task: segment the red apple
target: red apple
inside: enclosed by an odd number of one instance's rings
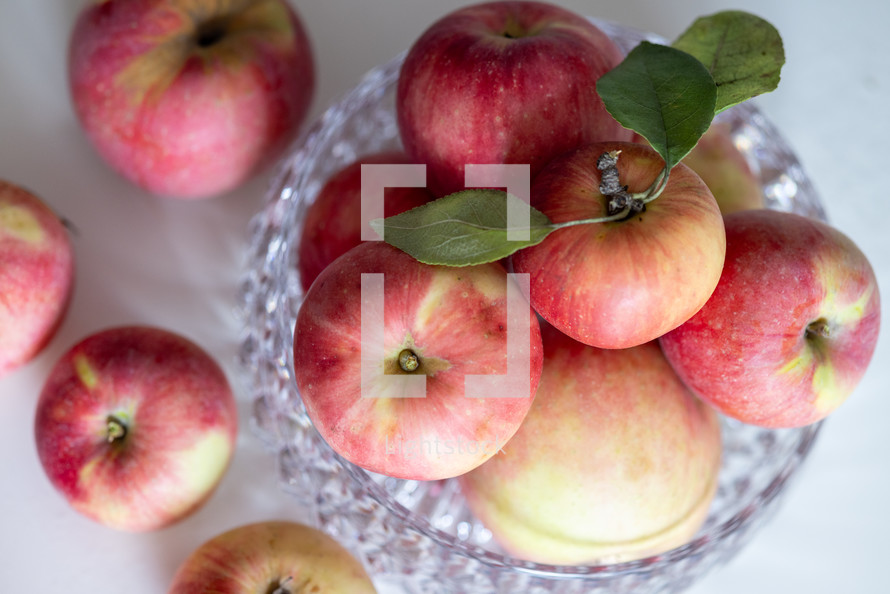
[[[22,188],[0,179],[0,377],[32,359],[54,335],[68,308],[74,280],[74,261],[72,249],[67,232],[57,215],[35,195]]]
[[[136,326],[113,328],[93,334],[72,347],[53,368],[41,392],[35,420],[35,434],[39,458],[49,479],[75,510],[96,521],[121,530],[146,531],[166,526],[192,513],[210,496],[227,468],[232,455],[237,431],[237,412],[234,398],[221,367],[201,348],[181,336],[159,329]]]
[[[765,208],[765,198],[757,176],[752,171],[744,155],[738,150],[733,141],[730,126],[724,122],[714,122],[692,150],[682,161],[702,178],[713,194],[723,215],[742,210]]]
[[[579,564],[624,561],[656,554],[687,542],[703,523],[715,493],[721,458],[720,426],[715,412],[697,398],[680,382],[654,341],[631,349],[603,350],[582,344],[545,325],[543,370],[535,401],[521,428],[498,455],[458,479],[470,508],[509,553],[523,559],[550,564]]]
[[[722,270],[725,247],[723,222],[718,206],[704,182],[681,163],[672,170],[667,186],[660,196],[647,204],[643,212],[621,221],[580,225],[554,231],[541,243],[513,254],[514,271],[531,275],[531,304],[542,317],[561,331],[586,344],[603,348],[626,348],[651,341],[687,320],[704,304],[716,286]],[[650,147],[627,143],[594,143],[556,158],[532,181],[531,204],[557,222],[608,216],[608,201],[599,190],[601,174],[596,164],[600,154],[620,150],[617,166],[621,182],[629,186],[629,192],[643,192],[652,184],[665,163]]]
[[[297,523],[281,521],[266,521],[238,527],[212,538],[197,549],[181,564],[167,594],[201,594],[212,592],[219,594],[282,594],[317,593],[372,594],[376,591],[369,577],[360,563],[334,539],[319,530]]]
[[[298,250],[300,279],[303,287],[306,291],[319,273],[336,258],[361,242],[361,220],[362,164],[412,164],[411,160],[401,151],[389,151],[364,156],[335,173],[324,185],[313,203],[307,208]],[[386,187],[384,195],[384,217],[393,216],[432,200],[434,196],[424,187]]]
[[[866,257],[849,238],[829,225],[800,215],[766,210],[752,210],[726,215],[727,251],[723,275],[712,297],[698,313],[681,326],[660,339],[665,353],[679,375],[699,396],[730,416],[747,423],[768,427],[798,427],[823,419],[845,401],[864,374],[875,349],[880,323],[880,300],[876,277]]]
[[[328,444],[343,457],[368,470],[400,478],[428,480],[452,477],[468,471],[492,456],[514,434],[531,405],[541,368],[540,330],[537,319],[518,287],[512,290],[511,279],[498,263],[462,268],[425,265],[386,243],[374,241],[359,244],[327,267],[310,287],[296,319],[294,350],[295,379],[309,417]]]
[[[431,189],[440,196],[464,188],[464,164],[529,164],[532,177],[554,156],[583,144],[601,140],[630,140],[632,133],[619,125],[606,111],[595,89],[597,79],[623,60],[622,51],[588,19],[555,5],[538,2],[495,1],[461,8],[433,23],[411,46],[401,69],[397,87],[396,109],[401,138],[408,154],[418,162],[427,163]]]
[[[315,85],[313,58],[307,35],[296,13],[286,0],[241,0],[233,2],[206,0],[109,0],[89,4],[77,21],[69,43],[69,84],[77,117],[98,152],[113,168],[138,185],[157,194],[185,198],[207,197],[233,189],[280,155],[295,136],[308,111]]]

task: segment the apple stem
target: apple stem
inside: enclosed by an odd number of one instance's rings
[[[292,576],[288,576],[288,577],[280,581],[278,585],[272,594],[289,594],[289,590],[286,589],[285,586],[288,582],[292,581]]]
[[[635,215],[645,210],[645,205],[658,197],[666,186],[669,172],[665,166],[650,186],[642,193],[628,193],[628,186],[621,183],[617,164],[621,150],[614,150],[603,153],[599,156],[596,163],[597,168],[601,173],[599,192],[609,199],[607,211],[610,216],[625,212],[627,217]]]
[[[418,367],[420,362],[416,354],[411,349],[403,349],[399,355],[399,365],[402,370],[406,372],[414,372]]]
[[[609,216],[628,211],[628,216],[642,211],[644,207],[641,201],[637,200],[628,192],[628,186],[621,184],[619,173],[616,167],[621,150],[613,150],[601,154],[596,161],[596,167],[601,173],[599,192],[609,199],[607,209]]]
[[[296,589],[293,589],[287,585],[293,581],[293,576],[288,576],[280,580],[275,585],[275,589],[268,594],[297,594],[303,591],[309,583],[309,579],[301,584],[296,585]]]
[[[106,435],[108,443],[112,443],[125,437],[127,433],[127,426],[119,419],[111,414],[106,421]]]
[[[621,184],[617,167],[618,157],[621,150],[604,152],[597,160],[597,168],[602,172],[599,192],[609,199],[607,207],[608,216],[555,223],[551,223],[548,228],[556,230],[562,228],[585,224],[614,222],[624,220],[644,211],[646,204],[656,199],[666,187],[669,176],[669,171],[666,166],[647,189],[640,193],[631,193],[627,191],[627,186]]]
[[[817,338],[830,338],[830,326],[827,320],[820,318],[810,323],[806,328],[805,332],[808,337]]]
[[[226,23],[224,18],[216,18],[203,23],[199,24],[196,30],[195,39],[198,46],[204,48],[212,46],[225,37],[226,31]]]
[[[76,237],[80,237],[80,231],[78,227],[69,219],[61,217],[59,219],[62,225],[72,236]]]

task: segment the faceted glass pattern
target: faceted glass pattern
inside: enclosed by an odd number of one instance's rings
[[[296,255],[305,211],[329,176],[361,155],[399,146],[394,110],[394,89],[403,55],[368,73],[358,86],[331,107],[297,142],[291,155],[282,162],[264,209],[253,218],[239,308],[244,327],[239,356],[242,374],[253,405],[253,424],[257,433],[277,456],[282,488],[310,510],[315,522],[363,561],[379,583],[392,583],[413,594],[514,592],[539,593],[670,593],[683,591],[706,572],[731,558],[775,510],[786,485],[808,454],[821,425],[791,430],[767,430],[723,419],[724,455],[718,492],[705,525],[690,543],[661,555],[630,562],[584,566],[547,566],[509,557],[497,546],[488,530],[468,512],[455,480],[425,482],[398,480],[369,473],[342,459],[323,441],[307,417],[293,379],[293,327],[302,298]],[[719,115],[731,123],[734,141],[761,179],[769,207],[825,219],[824,209],[800,165],[778,132],[749,101]],[[659,38],[602,21],[593,21],[628,51],[642,39],[663,43]]]

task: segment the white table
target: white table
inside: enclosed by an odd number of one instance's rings
[[[49,367],[72,343],[101,328],[128,323],[149,323],[178,330],[204,346],[225,366],[235,386],[241,387],[234,361],[239,329],[233,313],[248,219],[262,204],[269,172],[236,191],[212,201],[191,203],[157,199],[129,185],[106,167],[88,145],[73,116],[66,87],[66,42],[76,14],[88,0],[0,0],[0,177],[29,187],[76,225],[77,286],[70,313],[53,343],[35,361],[0,382],[0,587],[7,592],[108,592],[125,590],[130,594],[155,594],[164,591],[175,569],[191,550],[218,532],[250,521],[275,518],[303,519],[303,511],[276,487],[273,461],[248,430],[249,406],[241,398],[242,431],[233,465],[208,505],[178,525],[151,534],[121,534],[81,518],[54,492],[37,461],[32,425],[36,398]],[[890,9],[886,3],[869,0],[782,3],[771,0],[747,0],[745,9],[767,18],[783,33],[788,61],[779,90],[757,102],[790,141],[824,199],[832,223],[855,239],[876,267],[884,292],[890,291],[890,240],[887,189],[890,129],[886,98],[890,93]],[[872,366],[856,393],[827,424],[811,456],[776,517],[733,562],[695,586],[691,594],[768,592],[871,593],[890,591],[888,531],[890,527],[890,430],[890,372],[886,326]],[[313,114],[351,87],[364,72],[408,46],[433,19],[462,4],[461,0],[294,0],[313,38],[320,76]],[[735,6],[714,0],[589,2],[563,1],[569,8],[674,38],[697,16]]]

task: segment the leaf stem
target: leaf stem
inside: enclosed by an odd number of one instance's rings
[[[659,197],[666,187],[669,180],[670,170],[665,166],[650,186],[644,192],[633,194],[633,198],[641,200],[645,204],[650,202]]]
[[[631,208],[627,207],[616,214],[604,217],[586,219],[567,221],[559,223],[552,223],[547,227],[555,230],[563,228],[585,224],[603,223],[610,222],[619,221],[627,217],[630,214]]]

